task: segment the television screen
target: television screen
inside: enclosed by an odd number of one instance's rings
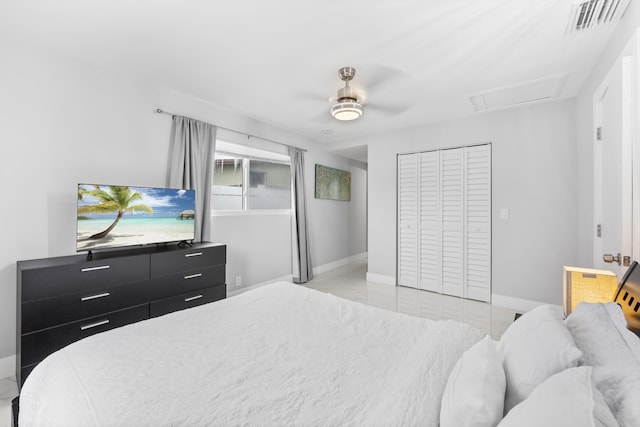
[[[115,186],[88,184],[78,184],[76,251],[81,251],[172,242],[189,241],[194,239],[195,221],[195,190],[125,186]]]

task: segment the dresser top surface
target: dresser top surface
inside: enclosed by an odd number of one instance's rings
[[[149,255],[179,251],[195,250],[201,248],[224,246],[226,245],[221,243],[199,242],[189,246],[178,246],[178,244],[154,245],[115,250],[93,252],[89,260],[86,253],[81,254],[47,258],[17,261],[17,266],[18,270],[45,268],[79,263],[83,263],[89,261],[98,261],[121,257],[129,257],[139,255]]]

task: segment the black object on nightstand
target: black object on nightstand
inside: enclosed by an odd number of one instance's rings
[[[18,425],[19,402],[19,396],[12,400],[11,406],[12,418],[12,427],[17,427]]]
[[[167,245],[95,253],[89,261],[85,255],[78,255],[17,262],[17,335],[16,374],[17,384],[20,389],[33,368],[48,355],[78,340],[96,333],[179,310],[226,298],[226,244],[197,243],[190,247]]]

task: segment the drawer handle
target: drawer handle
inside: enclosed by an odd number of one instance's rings
[[[87,272],[101,270],[105,269],[109,269],[111,267],[108,265],[102,265],[104,266],[100,266],[85,268],[81,269],[81,272]]]
[[[190,253],[183,255],[188,258],[189,257],[201,256],[204,254],[201,252],[197,252],[193,253]]]
[[[202,273],[196,273],[198,274],[187,275],[189,276],[184,276],[184,279],[190,279],[197,278],[202,276]]]
[[[104,325],[109,323],[109,320],[107,319],[90,324],[81,326],[80,328],[82,331]]]
[[[198,295],[196,296],[195,296],[187,298],[184,299],[185,302],[188,302],[199,299],[203,297],[203,295]]]
[[[109,292],[99,294],[85,297],[81,297],[81,301],[87,301],[100,298],[111,296]]]

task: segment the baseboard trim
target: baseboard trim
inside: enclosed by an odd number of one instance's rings
[[[367,259],[369,253],[366,252],[358,254],[313,268],[314,275],[322,274],[322,273],[336,269],[354,262],[362,261]],[[231,297],[250,290],[256,289],[269,284],[282,281],[293,283],[293,274],[289,275],[248,286],[230,290],[231,285],[227,285],[227,297]]]
[[[245,287],[238,288],[227,292],[227,297],[231,297],[251,290],[259,288],[266,285],[274,283],[283,281],[292,283],[293,279],[293,275],[284,276],[256,284]]]
[[[396,286],[396,279],[394,276],[390,276],[373,273],[367,272],[366,277],[366,281],[371,282],[392,286]]]
[[[368,256],[367,251],[362,253],[358,254],[345,258],[335,261],[318,266],[313,268],[314,275],[322,274],[323,273],[342,267],[351,263],[366,260]]]
[[[492,294],[491,304],[497,306],[509,308],[517,311],[523,313],[531,310],[541,305],[549,305],[549,303],[541,302],[533,300],[524,299],[496,294]],[[557,307],[561,307],[559,304]]]
[[[0,359],[0,379],[2,379],[15,376],[16,360],[16,355],[12,355]]]

